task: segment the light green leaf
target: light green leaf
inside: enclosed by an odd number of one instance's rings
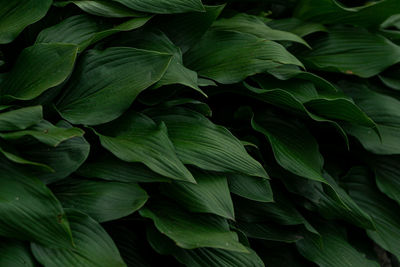
[[[4,44],[12,42],[19,34],[23,29],[29,25],[34,23],[44,17],[53,2],[50,0],[28,0],[21,2],[2,0],[0,2],[0,44]]]
[[[72,16],[49,28],[42,30],[37,37],[36,43],[57,43],[74,44],[78,46],[80,51],[82,51],[91,45],[111,35],[124,31],[130,31],[140,27],[147,23],[152,17],[135,18],[124,22],[116,26],[110,22],[106,22],[84,15],[75,15],[77,16]],[[86,2],[84,1],[80,1],[77,3]]]
[[[67,213],[70,223],[75,247],[72,249],[56,249],[44,246],[34,243],[31,246],[33,254],[38,261],[45,266],[54,267],[69,267],[73,266],[80,267],[95,267],[102,266],[125,267],[126,265],[122,259],[116,246],[111,238],[103,228],[98,223],[88,216],[75,210],[68,209]]]
[[[150,118],[140,113],[129,111],[121,117],[114,121],[96,128],[96,134],[99,136],[102,146],[111,152],[116,156],[121,159],[128,162],[138,162],[142,163],[155,172],[172,179],[182,180],[196,183],[192,175],[179,159],[176,153],[173,145],[169,138],[166,126],[162,122],[158,125]]]
[[[68,248],[72,247],[72,239],[69,224],[63,209],[61,205],[49,189],[40,181],[36,178],[28,176],[18,170],[16,166],[10,164],[7,160],[1,157],[0,177],[0,235],[13,238],[38,242],[48,246],[63,247]]]
[[[142,216],[153,220],[156,228],[161,232],[173,240],[178,246],[186,249],[190,249],[206,247],[211,248],[218,248],[226,250],[241,252],[247,252],[246,247],[239,243],[237,234],[229,230],[229,226],[224,219],[211,215],[187,213],[177,207],[167,203],[166,201],[158,202],[151,205],[147,205],[139,211]]]
[[[75,74],[71,77],[71,81],[65,90],[65,93],[57,105],[60,114],[67,120],[75,124],[82,124],[94,125],[108,122],[117,118],[130,106],[139,93],[159,80],[164,74],[171,60],[171,55],[156,52],[124,47],[113,47],[102,51],[96,50],[90,50],[81,61]]]
[[[273,202],[273,193],[270,184],[268,180],[263,178],[250,176],[236,173],[227,174],[228,182],[230,191],[235,194],[248,199],[261,202]]]
[[[196,171],[192,171],[197,184],[181,182],[176,182],[169,184],[163,184],[161,187],[161,192],[174,200],[192,212],[208,213],[212,213],[228,219],[234,219],[234,213],[233,206],[228,186],[227,180],[225,175]]]
[[[142,207],[148,198],[146,193],[137,183],[125,183],[96,180],[89,180],[74,178],[69,178],[52,186],[52,191],[60,201],[65,208],[73,208],[81,211],[89,215],[98,222],[105,222],[118,219],[127,216]]]
[[[291,64],[301,66],[303,65],[281,45],[275,42],[260,38],[250,34],[230,31],[215,31],[213,30],[206,33],[200,41],[184,55],[184,61],[185,65],[194,70],[201,76],[215,80],[220,83],[229,84],[238,82],[243,80],[248,76],[263,72],[275,68],[284,64]]]
[[[77,46],[69,44],[36,44],[23,50],[17,59],[10,72],[5,77],[0,84],[0,94],[3,102],[13,99],[24,100],[31,100],[38,96],[50,88],[60,84],[69,76],[72,71],[78,50]]]
[[[189,12],[193,11],[204,12],[204,8],[202,4],[201,0],[112,0],[118,2],[134,10],[151,13],[167,14],[176,13],[180,13]]]
[[[34,125],[38,123],[43,119],[42,110],[42,106],[34,106],[30,107],[26,107],[18,109],[7,111],[0,114],[0,132],[7,131],[12,131],[23,130]]]
[[[226,128],[214,124],[204,116],[197,112],[182,108],[157,109],[149,110],[146,113],[156,121],[163,122],[167,125],[169,137],[174,145],[178,156],[184,164],[190,164],[206,170],[224,172],[237,172],[254,176],[268,178],[267,174],[259,162],[253,159],[246,151],[244,147],[239,140],[230,133]]]

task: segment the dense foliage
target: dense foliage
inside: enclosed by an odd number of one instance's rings
[[[314,0],[112,0],[53,0],[0,0],[0,266],[110,267],[129,266],[230,266],[234,267],[289,266],[330,266],[337,267],[398,266],[400,249],[400,0],[362,1]]]

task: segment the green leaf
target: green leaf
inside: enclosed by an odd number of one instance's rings
[[[161,254],[171,254],[180,262],[186,266],[200,267],[204,266],[219,267],[221,266],[228,267],[247,266],[252,267],[265,267],[262,261],[253,250],[247,247],[248,252],[238,252],[221,249],[208,248],[186,249],[182,249],[176,246],[173,241],[159,232],[153,227],[147,227],[147,234],[148,240],[154,250]]]
[[[168,136],[167,128],[164,123],[157,124],[151,119],[143,114],[132,111],[131,110],[118,119],[114,121],[96,128],[96,134],[99,136],[102,146],[111,152],[116,156],[121,159],[128,162],[139,162],[144,164],[153,171],[172,179],[182,180],[196,183],[192,175],[179,159],[172,143]]]
[[[341,86],[354,100],[359,107],[371,118],[377,123],[377,127],[380,135],[368,128],[356,125],[344,125],[345,130],[351,135],[355,136],[360,141],[364,148],[376,154],[388,155],[393,154],[400,154],[400,148],[399,143],[400,137],[399,133],[400,121],[400,117],[398,113],[400,106],[400,101],[393,97],[380,93],[378,93],[370,89],[366,85],[358,83],[342,82]]]
[[[227,174],[228,179],[229,189],[232,193],[251,200],[262,202],[273,202],[273,193],[270,184],[268,180],[263,178],[250,176],[236,173]]]
[[[142,207],[148,198],[146,193],[137,183],[126,183],[95,180],[88,180],[76,178],[69,178],[52,186],[52,191],[60,201],[65,208],[73,208],[81,211],[90,216],[98,222],[105,222],[118,219],[127,216]]]
[[[345,6],[338,0],[301,0],[295,11],[295,16],[301,19],[314,21],[325,24],[351,24],[359,26],[376,27],[388,17],[393,14],[399,13],[400,9],[397,0],[388,0],[369,2],[363,6],[349,8]]]
[[[283,168],[299,176],[316,181],[325,182],[325,180],[322,176],[323,158],[319,151],[319,147],[317,142],[305,126],[298,122],[285,119],[281,119],[271,114],[257,113],[252,120],[252,125],[255,130],[265,135],[270,143],[276,160]],[[304,151],[308,151],[305,155]]]
[[[67,44],[37,44],[24,49],[18,57],[10,72],[5,77],[0,84],[0,94],[3,102],[14,99],[23,100],[30,100],[35,98],[50,88],[60,84],[69,76],[72,71],[77,54],[78,49],[75,45]]]
[[[284,31],[276,30],[269,27],[258,17],[253,15],[249,15],[244,13],[240,13],[230,18],[220,19],[213,23],[212,29],[216,30],[227,31],[237,31],[251,34],[257,37],[269,40],[276,41],[290,41],[300,43],[310,48],[308,44],[300,37],[292,33]]]
[[[399,157],[395,156],[383,156],[379,157],[374,157],[372,163],[375,172],[375,176],[377,185],[381,192],[385,193],[389,197],[396,201],[396,202],[400,204],[400,179],[399,181],[400,174],[400,170],[398,169],[399,163]]]
[[[185,14],[172,15],[163,17],[157,17],[156,19],[158,27],[171,39],[173,43],[180,47],[183,53],[185,53],[201,39],[204,34],[224,9],[225,5],[219,5],[217,6],[205,6],[205,12],[193,12]]]
[[[72,247],[72,242],[70,228],[63,209],[61,205],[49,189],[40,181],[36,178],[25,175],[3,158],[1,158],[0,166],[0,235],[3,236],[25,240],[34,241],[45,245],[59,247]]]
[[[254,176],[268,178],[267,174],[259,162],[253,159],[246,151],[244,147],[239,140],[230,133],[226,128],[214,124],[201,114],[191,110],[182,108],[170,108],[168,109],[158,109],[148,110],[146,113],[156,121],[163,122],[167,125],[169,137],[174,145],[178,156],[184,164],[191,164],[205,170],[224,172],[237,172]]]
[[[274,29],[278,29],[278,30],[290,32],[297,35],[301,37],[303,37],[316,32],[324,32],[328,30],[321,24],[320,23],[306,22],[293,17],[290,18],[279,19],[275,19],[265,23],[269,26]]]
[[[28,245],[22,242],[10,239],[6,239],[0,238],[0,266],[15,267],[36,267],[37,265]]]
[[[42,110],[42,106],[34,106],[30,107],[26,107],[0,113],[0,132],[7,131],[12,131],[23,130],[34,125],[38,123],[43,119]]]
[[[378,74],[390,66],[400,62],[400,47],[380,35],[373,34],[363,29],[357,28],[348,28],[340,27],[338,28],[330,29],[328,33],[321,36],[310,43],[313,49],[300,54],[299,57],[306,66],[311,69],[337,72],[359,76],[363,78],[368,78]]]
[[[87,161],[77,170],[77,174],[84,177],[91,178],[98,178],[110,181],[127,182],[167,182],[171,180],[163,176],[152,171],[143,164],[139,163],[130,163],[120,160],[112,155],[106,153],[102,153],[102,156],[91,161]]]
[[[356,248],[352,247],[340,231],[342,229],[334,228],[332,225],[327,227],[321,227],[318,229],[321,234],[320,238],[310,235],[308,235],[303,239],[297,242],[296,244],[299,251],[304,257],[322,267],[362,266],[375,267],[380,266],[377,262],[367,259],[365,255],[356,250]],[[321,237],[323,245],[321,248],[320,241]]]
[[[349,195],[344,189],[340,187],[337,183],[326,171],[323,175],[327,182],[326,186],[318,182],[301,178],[288,173],[284,173],[280,174],[280,177],[289,191],[295,194],[297,194],[305,198],[310,201],[304,205],[307,209],[319,212],[322,217],[331,220],[335,219],[340,220],[344,220],[365,229],[375,229],[375,225],[370,215],[363,210]]]
[[[158,30],[145,30],[132,33],[127,37],[125,37],[117,44],[121,43],[125,46],[131,46],[136,48],[150,50],[173,55],[172,61],[169,65],[167,70],[164,75],[152,88],[158,88],[165,85],[180,84],[187,86],[199,92],[205,96],[207,96],[198,86],[198,78],[197,73],[187,68],[183,64],[182,53],[180,49],[172,43],[170,39],[162,32]]]
[[[116,246],[111,238],[103,228],[98,223],[88,216],[77,211],[68,209],[67,213],[70,223],[75,246],[73,249],[56,249],[44,246],[34,243],[31,246],[33,254],[38,261],[45,266],[70,267],[70,266],[83,267],[113,266],[118,267],[125,267],[126,265],[122,259]]]
[[[4,0],[0,0],[0,44],[4,44],[12,42],[19,34],[23,29],[29,25],[34,23],[44,17],[53,2],[50,0],[28,0],[21,2],[17,2]]]
[[[147,23],[152,17],[135,18],[124,22],[116,26],[112,23],[107,21],[104,22],[86,15],[75,15],[77,16],[72,16],[53,26],[41,31],[37,37],[36,43],[59,43],[74,44],[78,46],[80,51],[82,51],[91,45],[113,34],[125,31],[130,31],[140,27]],[[79,1],[78,3],[85,2],[86,1]]]
[[[228,219],[234,219],[234,213],[233,206],[229,190],[226,176],[222,174],[218,174],[196,171],[192,171],[197,184],[181,182],[176,182],[169,184],[163,184],[161,187],[161,192],[174,200],[192,212],[208,213],[212,213]]]
[[[55,147],[64,141],[76,137],[83,137],[84,131],[79,128],[69,127],[71,128],[64,128],[55,126],[47,121],[44,120],[32,127],[25,130],[6,133],[0,133],[0,137],[6,140],[14,140],[19,139],[25,136],[30,136],[43,143],[47,145]]]
[[[377,190],[370,174],[365,168],[359,167],[353,167],[343,179],[343,184],[351,197],[362,209],[372,217],[376,227],[376,231],[372,230],[367,231],[368,236],[381,247],[393,254],[398,258],[400,258],[400,217],[397,211],[398,207],[397,203],[388,198]]]
[[[238,82],[243,80],[248,76],[263,72],[275,68],[284,64],[291,64],[301,66],[303,65],[281,45],[275,42],[260,38],[250,34],[230,31],[213,31],[207,32],[197,44],[184,55],[184,63],[191,69],[197,71],[199,75],[212,79],[224,84],[229,84]]]
[[[167,14],[176,13],[181,13],[195,11],[203,12],[204,10],[201,0],[112,0],[118,2],[134,10],[151,13]]]
[[[66,1],[54,3],[58,6],[64,6],[68,4],[72,3],[79,7],[81,10],[93,15],[104,17],[120,18],[129,17],[139,17],[143,16],[143,13],[137,12],[130,9],[116,2],[112,2],[101,0],[81,0],[77,1]]]
[[[33,161],[28,160],[18,155],[13,153],[15,151],[11,152],[7,151],[1,147],[0,148],[0,152],[4,157],[13,162],[18,164],[27,165],[38,167],[42,169],[47,172],[54,172],[54,169],[47,165],[39,162]]]
[[[75,124],[83,124],[94,125],[108,122],[115,119],[123,113],[128,108],[139,93],[159,80],[164,74],[171,60],[171,55],[150,51],[131,48],[117,47],[113,47],[102,51],[96,50],[90,50],[84,57],[77,68],[77,72],[71,77],[71,81],[60,101],[58,102],[57,107],[61,115],[67,120]]]
[[[142,216],[153,220],[156,227],[159,231],[173,240],[178,246],[186,249],[190,249],[206,247],[211,248],[218,248],[226,250],[241,252],[247,252],[247,249],[240,243],[239,243],[237,234],[229,230],[229,226],[224,219],[215,216],[202,214],[192,214],[184,212],[176,206],[169,204],[165,201],[148,205],[139,211]]]
[[[33,174],[46,183],[51,183],[67,177],[79,168],[87,158],[89,153],[90,147],[89,143],[82,137],[77,136],[64,141],[55,147],[50,147],[35,140],[25,140],[21,139],[18,143],[17,147],[23,156],[28,159],[35,160],[44,163],[52,168],[55,171],[50,173],[36,172]],[[61,121],[55,125],[61,128],[72,128],[72,126],[64,121]]]

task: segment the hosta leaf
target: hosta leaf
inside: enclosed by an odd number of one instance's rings
[[[124,31],[129,31],[141,27],[149,21],[151,17],[135,18],[122,23],[116,26],[110,22],[106,22],[100,21],[86,15],[75,15],[77,16],[72,16],[64,20],[60,23],[44,30],[40,32],[36,40],[36,43],[59,43],[74,44],[78,46],[80,51],[84,50],[87,47],[111,35]],[[86,2],[84,1],[80,1],[77,3]]]
[[[297,226],[284,226],[271,223],[256,223],[238,222],[238,227],[245,233],[247,237],[257,239],[273,241],[289,243],[293,243],[303,238],[301,234],[301,229]]]
[[[174,244],[172,240],[158,232],[154,227],[147,227],[147,236],[150,244],[159,254],[173,254],[178,261],[187,266],[199,267],[206,266],[218,267],[222,266],[229,267],[245,266],[254,267],[264,267],[263,262],[253,250],[247,247],[248,252],[238,252],[221,249],[207,248],[200,248],[188,250],[189,249],[181,249]]]
[[[374,34],[358,28],[344,28],[338,28],[330,29],[328,33],[323,35],[310,44],[313,49],[302,53],[299,57],[305,65],[312,69],[339,72],[359,76],[363,78],[368,78],[378,74],[393,64],[400,62],[400,48],[389,40],[379,35]]]
[[[376,154],[380,154],[387,155],[400,153],[399,138],[400,117],[398,113],[400,106],[400,101],[393,97],[376,92],[372,90],[368,89],[366,85],[353,83],[342,83],[341,86],[354,100],[359,107],[370,117],[377,123],[377,127],[379,131],[380,136],[372,130],[365,127],[354,125],[345,125],[345,130],[351,135],[356,137],[366,149]]]
[[[384,72],[380,75],[379,76],[380,80],[387,86],[391,88],[396,90],[400,90],[400,78],[399,80],[400,74],[400,69],[396,69],[392,70],[389,70]]]
[[[301,0],[295,12],[295,16],[305,20],[309,20],[327,24],[333,24],[337,23],[344,24],[352,24],[360,26],[377,26],[389,16],[400,12],[400,8],[396,0],[385,0],[368,3],[363,6],[351,8],[346,7],[339,0]]]
[[[70,267],[70,266],[83,267],[111,266],[120,267],[126,266],[119,253],[119,252],[110,236],[106,232],[98,223],[88,216],[74,210],[67,210],[75,246],[73,249],[57,249],[51,248],[34,243],[31,245],[33,254],[38,261],[45,266]]]
[[[322,267],[360,266],[377,267],[380,265],[376,262],[368,259],[361,253],[349,244],[339,229],[336,229],[332,226],[319,229],[323,244],[322,248],[318,238],[308,234],[305,238],[297,242],[296,244],[299,251],[304,257]]]
[[[191,69],[197,71],[199,75],[215,80],[221,83],[228,84],[235,83],[245,79],[248,76],[264,72],[270,69],[275,68],[284,64],[291,64],[301,66],[303,65],[281,45],[275,42],[260,38],[250,34],[230,31],[217,31],[213,30],[206,33],[197,45],[196,45],[184,55],[184,63]]]
[[[372,230],[367,231],[368,236],[381,247],[395,255],[398,258],[400,258],[400,217],[397,211],[398,207],[397,203],[388,198],[377,190],[369,174],[365,168],[355,167],[343,178],[343,184],[351,197],[362,209],[372,217],[376,227],[376,231]]]
[[[167,16],[164,18],[159,18],[157,26],[173,41],[173,43],[180,47],[183,53],[187,52],[190,48],[198,42],[207,30],[224,9],[224,5],[220,5],[218,6],[205,6],[205,12],[193,12],[185,14],[180,14],[172,16]]]
[[[385,193],[388,196],[400,204],[400,184],[399,186],[400,181],[399,176],[400,178],[400,170],[398,169],[399,163],[399,157],[395,156],[384,156],[380,157],[374,157],[372,164],[374,168],[376,180],[377,185],[381,192]]]
[[[5,239],[1,238],[0,241],[0,266],[15,267],[33,267],[37,266],[36,262],[31,252],[28,244],[18,241],[9,239]]]
[[[126,216],[134,212],[143,206],[148,197],[145,191],[136,183],[129,183],[113,182],[97,180],[88,180],[76,178],[70,178],[52,186],[52,191],[60,201],[65,208],[73,208],[81,211],[89,215],[98,222],[104,222],[121,218]]]
[[[328,174],[324,172],[324,177],[327,182],[327,186],[315,181],[303,179],[297,176],[286,173],[282,173],[280,177],[289,191],[295,194],[297,194],[309,200],[314,206],[308,204],[305,208],[318,211],[324,218],[331,219],[339,219],[347,221],[353,224],[366,229],[376,229],[372,219],[348,194],[344,189],[340,187],[332,177]]]
[[[0,164],[0,235],[20,239],[33,241],[41,243],[45,245],[59,247],[71,247],[72,243],[71,234],[68,221],[61,205],[48,188],[36,178],[27,176],[19,172],[17,168],[2,158]]]
[[[43,143],[47,145],[55,147],[64,141],[70,139],[74,137],[83,137],[84,131],[78,128],[71,127],[67,128],[59,127],[55,126],[47,121],[44,120],[32,127],[25,130],[6,133],[0,133],[0,137],[6,140],[14,140],[19,139],[25,136],[30,136]]]
[[[203,12],[204,10],[201,0],[113,0],[113,1],[121,3],[126,6],[135,10],[151,13],[169,14],[174,13],[181,13],[195,11]]]
[[[184,164],[191,164],[206,170],[224,172],[237,172],[254,176],[269,178],[261,164],[248,155],[244,147],[239,140],[230,133],[226,128],[214,124],[201,114],[191,110],[182,108],[175,108],[173,109],[154,109],[146,112],[156,121],[163,122],[167,125],[169,136],[176,149],[177,154]]]
[[[29,165],[41,168],[42,169],[46,172],[54,172],[54,169],[47,165],[42,163],[28,160],[18,155],[13,153],[14,151],[12,152],[6,151],[4,148],[0,147],[0,152],[4,157],[13,162],[19,164],[25,165]]]
[[[96,129],[96,133],[99,137],[102,145],[116,156],[121,159],[128,162],[138,162],[142,163],[155,172],[173,179],[195,182],[193,176],[178,158],[173,145],[168,136],[167,128],[164,123],[157,124],[151,119],[143,114],[129,111],[117,120],[102,126]]]
[[[261,202],[273,202],[273,193],[269,181],[266,179],[258,177],[254,177],[235,173],[227,174],[228,182],[230,191],[235,194],[248,199]]]
[[[35,173],[36,176],[46,183],[51,183],[65,178],[78,169],[87,158],[89,153],[90,147],[89,143],[82,137],[77,136],[64,141],[55,147],[51,147],[34,140],[32,141],[22,140],[18,143],[21,153],[25,158],[38,161],[46,164],[52,168],[55,172]],[[61,121],[55,125],[61,128],[71,128],[73,127],[64,121]]]
[[[324,32],[328,30],[322,25],[323,24],[310,22],[303,21],[293,17],[289,18],[281,19],[275,19],[265,23],[269,26],[274,29],[277,29],[282,31],[291,32],[299,36],[303,37],[316,32]]]
[[[239,31],[244,33],[248,33],[264,39],[276,41],[290,41],[300,43],[308,47],[310,46],[300,37],[292,33],[284,31],[276,30],[269,27],[260,19],[256,16],[250,15],[243,13],[239,13],[231,18],[227,18],[217,20],[212,26],[212,29],[218,30],[229,31]]]
[[[243,252],[247,252],[247,249],[240,243],[239,243],[237,234],[229,230],[228,224],[226,223],[225,219],[211,215],[199,214],[193,214],[187,213],[177,207],[163,201],[149,205],[139,211],[142,216],[153,220],[156,228],[161,232],[173,240],[178,246],[186,249],[190,249],[206,247],[211,248],[218,248],[232,251]]]
[[[128,17],[140,17],[144,15],[139,12],[134,11],[123,5],[116,2],[112,2],[103,0],[79,0],[77,1],[64,1],[55,4],[58,6],[64,6],[71,3],[75,4],[77,6],[84,11],[90,14],[98,16],[107,17],[119,18]]]
[[[77,53],[77,46],[70,44],[36,44],[23,50],[9,73],[5,77],[0,84],[0,91],[3,101],[8,101],[11,99],[26,100],[30,100],[38,96],[50,88],[60,84],[69,76],[72,71]]]
[[[165,182],[170,181],[169,179],[154,172],[153,172],[143,164],[139,163],[131,163],[125,162],[113,156],[108,154],[103,154],[105,155],[92,161],[88,161],[83,164],[76,172],[81,176],[91,178],[100,178],[106,180],[112,181],[127,182]]]
[[[61,115],[70,122],[77,124],[82,123],[92,125],[108,122],[118,117],[128,108],[139,93],[159,80],[165,72],[171,60],[171,55],[131,48],[117,47],[113,47],[102,51],[96,50],[90,50],[81,61],[76,73],[71,78],[71,82],[67,88],[57,107]]]
[[[38,123],[43,119],[42,110],[42,106],[34,106],[30,107],[26,107],[0,113],[0,132],[7,131],[12,131],[23,130]]]
[[[178,84],[182,84],[200,92],[202,94],[206,96],[204,92],[198,87],[198,80],[197,73],[187,68],[183,64],[182,53],[180,49],[172,43],[170,39],[162,32],[157,30],[146,30],[144,31],[139,31],[131,34],[120,41],[124,46],[130,46],[141,49],[156,51],[173,55],[172,61],[164,75],[154,86],[154,89],[165,85]]]
[[[169,184],[163,184],[161,188],[162,192],[167,196],[173,199],[192,212],[211,213],[230,219],[234,220],[234,213],[233,206],[229,190],[226,176],[222,174],[218,174],[196,171],[192,171],[197,183],[196,184],[181,182],[176,182]]]
[[[17,2],[4,0],[0,0],[0,44],[4,44],[12,42],[25,27],[29,25],[34,23],[44,17],[53,2],[50,0],[29,0],[21,2]]]
[[[300,123],[279,118],[271,114],[259,113],[252,120],[252,125],[255,130],[260,132],[266,136],[270,143],[276,160],[283,168],[302,177],[313,180],[324,182],[322,175],[323,158],[319,151],[318,144],[314,138],[309,132],[305,126]],[[305,155],[304,151],[308,151]]]

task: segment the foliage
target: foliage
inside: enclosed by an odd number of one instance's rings
[[[224,1],[200,0],[38,0],[12,1],[0,0],[0,266],[115,267],[122,266],[180,266],[361,266],[397,265],[400,258],[400,156],[400,5],[398,0],[365,1],[323,0],[228,0]]]

